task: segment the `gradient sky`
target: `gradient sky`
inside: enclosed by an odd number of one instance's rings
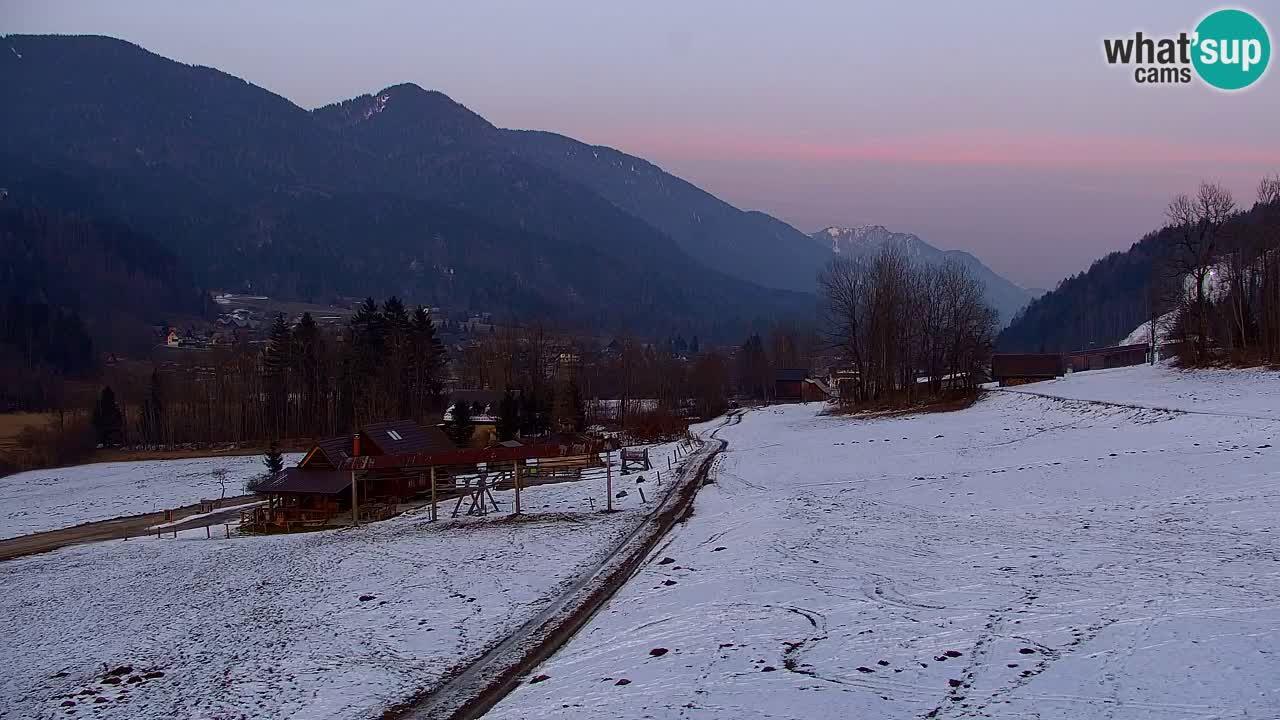
[[[1123,249],[1160,223],[1170,194],[1193,190],[1200,178],[1223,182],[1248,207],[1261,176],[1280,171],[1280,74],[1274,69],[1246,93],[1224,94],[1199,86],[1138,86],[1126,68],[1107,66],[1102,57],[1102,38],[1189,30],[1217,4],[1169,0],[1066,2],[849,2],[707,1],[377,2],[106,0],[0,0],[0,33],[87,33],[117,36],[179,61],[214,66],[311,108],[404,81],[443,91],[500,126],[552,130],[640,155],[741,207],[767,211],[810,233],[825,226],[875,223],[917,234],[938,247],[966,249],[1021,285],[1049,287],[1110,250]],[[1249,8],[1278,36],[1280,7],[1257,3]]]

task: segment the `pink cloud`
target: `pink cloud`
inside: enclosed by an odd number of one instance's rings
[[[685,129],[668,133],[645,131],[624,134],[613,143],[634,152],[695,160],[760,160],[802,163],[864,163],[926,167],[1019,170],[1103,171],[1140,174],[1156,169],[1182,169],[1195,173],[1216,173],[1243,170],[1273,171],[1280,167],[1280,148],[1264,148],[1224,143],[1185,143],[1158,138],[1056,134],[1023,134],[993,130],[948,132],[886,137],[849,142],[838,140],[806,140],[774,136],[751,136],[720,131],[706,132]]]

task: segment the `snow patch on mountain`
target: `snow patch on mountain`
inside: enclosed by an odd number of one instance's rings
[[[838,255],[851,258],[868,257],[887,246],[896,247],[913,261],[937,265],[949,260],[964,266],[984,285],[988,302],[998,311],[1002,327],[1034,297],[1032,293],[996,273],[970,253],[957,250],[942,250],[931,245],[914,234],[891,231],[883,225],[872,224],[854,227],[831,226],[812,234],[814,239]]]

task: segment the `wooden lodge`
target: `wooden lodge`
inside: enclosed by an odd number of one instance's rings
[[[457,448],[439,427],[423,427],[410,420],[370,424],[354,435],[318,441],[298,464],[249,488],[267,499],[264,505],[242,513],[241,526],[259,533],[323,528],[384,519],[400,512],[408,504],[433,503],[467,492],[473,481],[482,477],[490,488],[510,487],[524,477],[525,486],[576,477],[585,468],[605,466],[598,454],[609,449],[604,443],[582,436],[556,436],[535,444],[514,443],[484,448]]]

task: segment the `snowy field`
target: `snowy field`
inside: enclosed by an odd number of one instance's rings
[[[220,498],[222,490],[214,475],[215,469],[227,470],[227,496],[242,495],[244,482],[265,472],[261,455],[207,458],[101,463],[26,472],[0,478],[0,540],[8,538],[128,515],[141,514],[198,503],[201,499]],[[286,465],[294,464],[301,458],[301,454],[285,455]]]
[[[1181,410],[1186,412],[1220,414],[1280,421],[1280,373],[1258,369],[1226,369],[1183,371],[1158,364],[1103,370],[1093,370],[1052,381],[1009,388],[1009,392],[1021,392],[1065,398],[1097,401],[1152,408]]]
[[[1025,390],[1233,415],[1187,414],[995,391],[967,411],[867,420],[818,416],[816,404],[755,410],[718,434],[730,444],[690,518],[582,631],[537,671],[548,679],[522,685],[488,714],[492,718],[932,718],[1275,718],[1280,716],[1280,422],[1253,418],[1280,412],[1280,385],[1273,374],[1216,372],[1190,375],[1146,368],[1083,373]]]
[[[0,719],[82,717],[152,720],[175,718],[369,718],[441,679],[452,667],[476,656],[548,605],[554,594],[600,562],[615,543],[639,524],[654,502],[653,473],[646,473],[650,505],[642,505],[633,474],[615,478],[615,488],[631,491],[614,503],[622,512],[604,515],[605,480],[537,486],[523,492],[524,520],[511,521],[512,492],[495,492],[501,513],[429,523],[426,511],[352,529],[283,536],[206,539],[203,528],[167,537],[103,542],[0,563],[0,668]],[[664,470],[671,446],[655,446],[650,455]],[[442,518],[448,518],[451,503],[442,506]]]

